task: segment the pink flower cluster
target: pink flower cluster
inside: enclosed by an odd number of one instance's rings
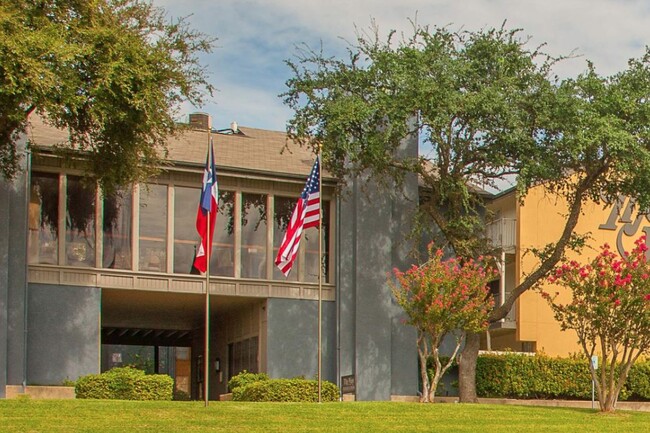
[[[612,251],[609,245],[605,244],[601,247],[601,251],[591,263],[583,265],[574,260],[563,263],[555,268],[547,280],[551,283],[567,287],[573,292],[572,306],[586,305],[588,296],[608,302],[616,307],[638,300],[650,301],[650,265],[646,258],[647,247],[645,234],[635,241],[633,250],[621,257]],[[542,291],[542,295],[549,303],[554,303],[554,298]]]
[[[392,285],[393,293],[398,303],[402,306],[409,317],[409,322],[417,327],[425,325],[451,327],[448,329],[469,329],[477,331],[484,328],[487,323],[487,315],[493,306],[493,301],[487,284],[494,279],[497,270],[485,267],[488,259],[481,257],[477,260],[470,259],[462,261],[455,258],[443,260],[443,251],[430,249],[429,260],[421,266],[414,266],[403,272],[394,268],[393,273],[397,281]]]

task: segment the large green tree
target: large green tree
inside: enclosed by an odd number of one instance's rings
[[[564,229],[556,242],[539,251],[539,263],[488,317],[493,323],[505,317],[517,298],[551,270],[563,256],[566,249],[581,241],[573,233],[585,201],[613,202],[620,193],[634,197],[642,210],[650,204],[650,98],[650,73],[648,57],[630,61],[628,69],[611,77],[600,77],[591,65],[578,78],[559,81],[550,74],[556,60],[531,47],[519,31],[503,28],[453,32],[446,28],[415,27],[413,37],[397,39],[393,32],[384,41],[376,33],[359,38],[344,61],[307,50],[288,62],[293,71],[284,98],[295,114],[288,124],[288,133],[298,144],[317,147],[322,142],[324,163],[339,177],[365,172],[380,183],[400,182],[405,173],[416,173],[422,181],[426,197],[419,209],[437,229],[439,245],[449,247],[461,258],[473,258],[491,248],[485,234],[486,205],[483,194],[477,194],[477,185],[498,185],[505,180],[515,178],[521,200],[533,185],[565,198],[568,205]],[[469,333],[460,360],[460,400],[475,401],[475,370],[480,335]],[[399,158],[397,151],[404,139],[417,134],[425,152],[415,159]]]
[[[81,150],[88,158],[90,175],[96,177],[107,190],[148,176],[164,156],[165,140],[178,129],[174,119],[182,102],[200,105],[204,96],[212,91],[198,57],[200,53],[210,51],[213,40],[189,28],[185,19],[170,20],[162,9],[154,7],[150,2],[134,0],[3,0],[0,4],[0,171],[5,178],[12,179],[19,168],[21,153],[16,147],[16,139],[25,131],[31,113],[39,113],[49,124],[69,130],[71,142],[62,144],[63,149]]]

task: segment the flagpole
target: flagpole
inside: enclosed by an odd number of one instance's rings
[[[205,334],[204,367],[204,401],[205,407],[208,407],[209,395],[209,347],[210,325],[210,300],[209,296],[210,284],[210,261],[212,242],[210,228],[211,206],[208,211],[206,223],[207,229],[206,235],[207,239],[205,251],[207,263],[206,264],[206,280],[205,303]],[[208,119],[208,163],[211,171],[212,169],[212,159],[214,156],[210,153],[214,150],[211,145],[211,123]]]
[[[319,287],[318,288],[318,403],[322,403],[322,238],[323,232],[322,209],[323,198],[322,195],[322,171],[321,146],[319,145],[318,159],[319,169],[319,220],[319,244],[318,267],[319,271],[318,276]]]

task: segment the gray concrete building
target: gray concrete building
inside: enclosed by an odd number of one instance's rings
[[[204,115],[195,115],[196,127],[169,141],[168,164],[155,179],[109,196],[83,180],[83,162],[66,163],[52,151],[52,146],[67,139],[66,133],[46,125],[35,116],[29,129],[30,153],[26,153],[24,172],[14,182],[0,181],[0,399],[22,386],[56,385],[117,366],[131,364],[174,376],[177,391],[196,399],[202,398],[206,277],[191,273],[195,249],[199,242],[195,221],[208,139]],[[307,150],[287,145],[285,133],[233,126],[213,132],[219,188],[219,204],[210,269],[210,352],[208,365],[211,400],[226,392],[228,379],[242,370],[266,372],[272,377],[317,376],[318,268],[322,266],[322,378],[340,385],[342,377],[353,377],[357,400],[382,400],[418,394],[418,379],[415,331],[402,323],[400,310],[393,300],[385,276],[392,268],[408,266],[405,234],[418,201],[417,178],[407,179],[403,187],[390,193],[373,191],[373,185],[361,178],[342,180],[323,173],[323,228],[305,230],[295,266],[286,279],[273,263],[291,213],[315,158]],[[404,143],[404,153],[417,154],[417,139]],[[318,233],[322,236],[324,255],[318,258]]]

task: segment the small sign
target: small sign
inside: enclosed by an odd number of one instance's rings
[[[343,394],[351,394],[356,392],[356,388],[355,384],[356,382],[355,375],[348,375],[346,376],[342,376],[341,379],[341,390]]]
[[[598,368],[598,356],[595,355],[591,357],[591,364],[594,370],[597,370]]]
[[[112,363],[121,363],[122,361],[122,353],[112,353],[111,359]]]

